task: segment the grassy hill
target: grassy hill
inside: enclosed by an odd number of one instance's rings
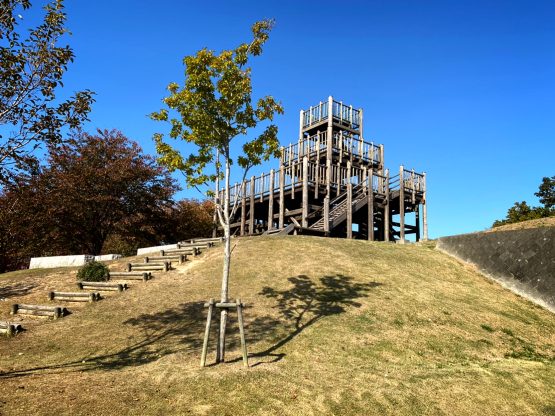
[[[236,239],[230,292],[248,304],[245,314],[251,369],[242,369],[237,331],[230,330],[229,364],[198,368],[206,314],[203,304],[210,297],[218,298],[221,266],[221,248],[212,249],[183,267],[145,283],[135,283],[127,293],[109,295],[97,304],[85,304],[60,321],[40,321],[13,339],[0,339],[0,414],[93,414],[344,415],[547,415],[555,413],[555,316],[479,275],[474,270],[437,251],[432,244],[400,245],[309,237],[257,238]],[[49,271],[0,274],[0,297],[7,297],[0,310],[5,319],[13,299],[43,299],[48,289],[74,286],[75,271]],[[212,343],[210,361],[215,356]]]

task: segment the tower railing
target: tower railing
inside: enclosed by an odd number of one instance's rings
[[[339,101],[333,100],[332,105],[332,114],[334,122],[348,125],[354,129],[358,129],[360,126],[360,110],[355,109],[351,106],[348,106]],[[320,102],[317,106],[312,106],[307,110],[302,110],[302,127],[303,129],[322,122],[323,121],[328,119],[329,113],[329,108],[328,101],[324,102]]]
[[[332,144],[333,151],[340,154],[340,157],[344,156],[357,158],[363,162],[375,166],[382,166],[383,162],[381,159],[381,145],[377,145],[372,142],[368,142],[346,132],[340,132],[333,135]],[[288,146],[281,149],[281,165],[288,165],[300,160],[306,155],[310,159],[319,159],[319,155],[325,155],[327,148],[327,131],[321,131],[296,143],[292,143]]]
[[[261,201],[271,193],[277,194],[280,190],[280,179],[283,174],[283,191],[287,192],[302,187],[304,182],[303,173],[303,160],[292,162],[290,166],[283,166],[278,170],[273,170],[269,173],[264,173],[259,176],[254,176],[242,184],[238,183],[230,187],[230,203],[233,204],[237,199],[246,198],[253,198]],[[387,184],[386,177],[374,172],[370,175],[371,170],[367,168],[353,167],[349,168],[339,165],[331,165],[330,170],[330,186],[337,195],[345,190],[349,182],[354,186],[362,184],[365,188],[370,186],[375,194],[385,195]],[[328,169],[325,165],[307,162],[307,185],[314,187],[321,187],[323,191],[327,185],[327,179]],[[220,189],[219,197],[223,201],[224,191]],[[372,183],[368,183],[371,175]]]

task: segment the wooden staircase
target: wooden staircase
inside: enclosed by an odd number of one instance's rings
[[[329,216],[330,230],[334,228],[347,219],[347,209],[348,205],[347,198],[347,190],[330,202],[330,209]],[[367,193],[365,190],[364,183],[354,186],[352,190],[353,194],[352,199],[352,212],[354,213],[367,204]],[[309,229],[320,231],[324,231],[325,219],[323,215],[316,222],[309,226]]]

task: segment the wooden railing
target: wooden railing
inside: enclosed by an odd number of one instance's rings
[[[400,173],[396,175],[390,177],[389,186],[391,190],[396,190],[400,189],[401,183],[401,173],[402,175],[403,190],[406,192],[415,192],[420,193],[425,192],[426,185],[425,178],[425,174],[418,173],[413,170],[406,170],[401,167]]]
[[[279,193],[282,186],[284,192],[303,186],[304,179],[303,174],[304,168],[302,159],[287,166],[281,166],[279,170],[275,170],[250,179],[241,184],[237,183],[230,187],[230,201],[232,205],[237,198],[252,198],[262,200],[271,193]],[[353,167],[349,168],[341,165],[331,165],[329,173],[329,183],[337,195],[344,191],[349,182],[354,186],[362,184],[366,190],[370,185],[374,193],[385,195],[387,184],[386,177],[377,173],[372,172],[372,184],[368,183],[371,171],[367,168]],[[328,168],[324,165],[307,161],[306,171],[307,175],[306,184],[317,188],[327,186]],[[219,196],[223,200],[224,194],[222,189]]]
[[[332,115],[335,122],[348,125],[355,129],[358,129],[361,123],[360,110],[355,109],[351,106],[347,106],[341,102],[333,100],[332,103]],[[321,102],[315,106],[311,106],[308,110],[302,111],[302,127],[305,128],[319,123],[328,119],[329,111],[329,101]]]
[[[347,133],[340,132],[333,135],[332,142],[332,147],[334,151],[340,154],[340,158],[347,157],[360,159],[367,163],[377,166],[382,166],[382,145],[376,145],[372,142],[367,142],[359,138]],[[323,131],[315,134],[281,149],[281,164],[286,165],[300,161],[305,156],[319,160],[321,155],[325,155],[327,148],[327,131]]]

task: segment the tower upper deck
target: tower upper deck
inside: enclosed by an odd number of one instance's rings
[[[352,106],[343,104],[343,102],[335,100],[330,96],[326,102],[320,102],[317,106],[312,106],[306,110],[301,110],[300,123],[302,132],[312,132],[325,126],[331,125],[360,135],[362,128],[362,109],[357,109]]]

